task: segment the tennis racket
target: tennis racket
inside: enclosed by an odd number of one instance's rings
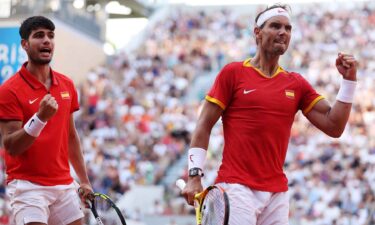
[[[228,196],[224,189],[219,186],[213,185],[208,187],[203,191],[195,195],[194,205],[196,213],[196,219],[197,225],[228,225],[230,209],[229,200]],[[176,181],[176,185],[182,190],[186,184],[184,180],[180,179]]]
[[[110,197],[104,194],[94,192],[96,193],[92,193],[86,201],[98,225],[126,225],[125,219],[120,210],[110,198]]]

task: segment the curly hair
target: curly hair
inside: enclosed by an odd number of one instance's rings
[[[49,30],[54,31],[55,30],[55,26],[53,22],[49,19],[45,17],[41,16],[32,16],[34,17],[30,17],[23,21],[20,27],[19,32],[21,38],[27,40],[29,37],[32,31],[37,29],[40,28],[45,28]]]

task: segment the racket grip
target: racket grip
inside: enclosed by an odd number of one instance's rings
[[[196,199],[194,202],[195,213],[196,217],[196,221],[197,225],[201,225],[202,221],[201,223],[202,219],[202,216],[200,212],[200,206],[198,201]]]

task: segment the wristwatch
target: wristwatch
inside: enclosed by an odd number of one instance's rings
[[[191,168],[189,171],[189,177],[194,177],[199,175],[199,176],[203,177],[204,175],[203,171],[202,170],[202,169],[195,167],[196,168]]]

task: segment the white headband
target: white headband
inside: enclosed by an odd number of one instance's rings
[[[272,9],[267,11],[261,14],[258,19],[256,23],[257,26],[259,27],[263,25],[265,21],[266,22],[269,19],[276,16],[284,16],[288,18],[290,21],[290,16],[288,12],[285,9],[281,8],[274,8]]]

